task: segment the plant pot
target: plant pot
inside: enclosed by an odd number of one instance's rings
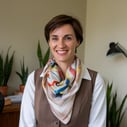
[[[3,96],[7,96],[8,90],[8,86],[0,86],[0,92],[1,92]]]
[[[19,87],[19,90],[22,94],[24,91],[25,85],[21,84]]]

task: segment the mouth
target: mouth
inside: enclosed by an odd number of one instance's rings
[[[56,50],[56,53],[59,55],[63,55],[67,54],[68,50]]]

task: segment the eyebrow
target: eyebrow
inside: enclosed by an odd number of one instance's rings
[[[73,38],[73,35],[71,34],[65,34],[64,37],[67,36],[72,36]],[[49,35],[52,37],[58,37],[58,35]]]
[[[64,36],[72,36],[73,38],[73,35],[71,34],[67,34]]]
[[[52,37],[57,37],[59,35],[49,35]]]

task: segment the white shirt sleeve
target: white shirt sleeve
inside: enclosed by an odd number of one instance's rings
[[[98,73],[97,75],[94,88],[93,94],[92,105],[90,114],[89,125],[88,127],[106,127],[106,89],[105,84],[102,78]]]
[[[19,127],[36,127],[35,115],[34,108],[34,99],[35,93],[34,95],[35,91],[34,78],[34,72],[32,72],[28,77],[25,88],[23,95],[21,106],[20,114]]]

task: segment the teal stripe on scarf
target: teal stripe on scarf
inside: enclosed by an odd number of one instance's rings
[[[57,95],[61,94],[61,92],[65,90],[69,85],[70,81],[69,79],[66,79],[65,83],[66,85],[61,88],[57,89],[59,90],[54,90],[55,95]]]

